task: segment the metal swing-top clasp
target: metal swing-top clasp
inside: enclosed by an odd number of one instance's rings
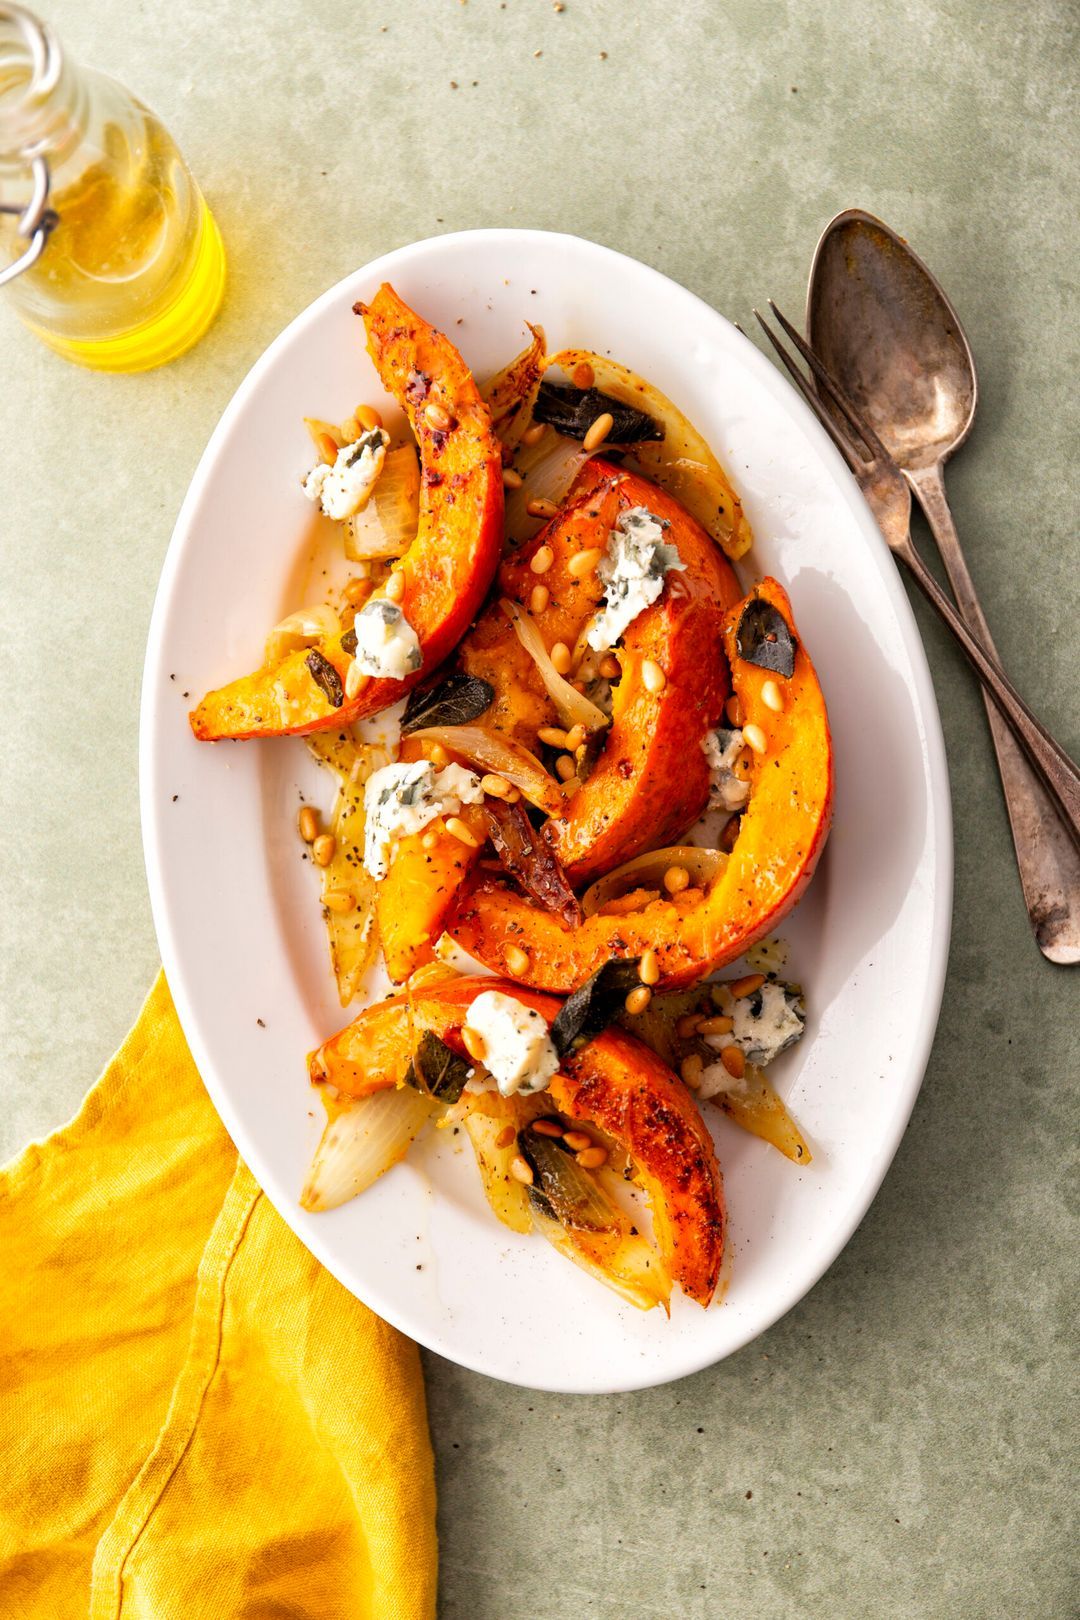
[[[4,285],[35,264],[44,250],[50,234],[59,221],[59,214],[48,206],[51,184],[50,172],[45,158],[39,155],[31,159],[30,168],[33,184],[32,194],[25,207],[0,203],[0,214],[18,215],[17,233],[29,242],[26,250],[14,261],[0,270],[0,286]]]

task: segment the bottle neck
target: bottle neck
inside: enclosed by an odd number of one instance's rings
[[[80,140],[85,120],[86,98],[78,72],[65,57],[54,31],[24,7],[0,2],[0,174],[25,170],[35,156],[43,156],[55,163],[62,161]]]

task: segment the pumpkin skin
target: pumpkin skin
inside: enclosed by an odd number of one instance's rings
[[[573,647],[585,625],[604,600],[604,586],[594,570],[576,578],[569,565],[583,550],[604,549],[621,513],[642,506],[670,525],[665,538],[676,546],[686,569],[668,571],[661,596],[629,624],[618,653],[623,675],[613,690],[612,722],[592,772],[567,802],[565,816],[545,823],[544,834],[573,886],[584,884],[645,849],[672,842],[701,815],[708,798],[709,775],[700,740],[720,716],[731,686],[720,639],[726,612],[742,595],[731,566],[707,533],[676,500],[645,479],[601,461],[591,461],[575,483],[571,502],[528,544],[502,565],[499,575],[501,593],[527,609],[533,588],[540,582],[550,591],[550,603],[535,619],[548,651],[557,641]],[[485,720],[535,750],[537,728],[559,723],[534,666],[496,602],[489,607],[463,644],[459,657],[462,668],[491,682],[497,697]],[[667,678],[660,693],[648,692],[641,673],[646,659],[658,665]],[[550,548],[554,561],[540,577],[529,563],[541,545]]]
[[[638,957],[651,948],[658,954],[661,990],[683,988],[732,961],[776,927],[807,887],[828,835],[833,801],[833,761],[826,706],[812,663],[798,638],[793,673],[789,680],[738,657],[735,634],[744,608],[757,597],[775,605],[795,634],[791,605],[781,585],[767,577],[724,618],[723,644],[746,722],[758,726],[768,742],[765,755],[752,755],[750,800],[728,863],[703,898],[665,897],[622,915],[593,915],[574,931],[497,877],[483,875],[464,891],[447,927],[458,944],[495,972],[506,972],[506,950],[513,944],[525,949],[531,962],[524,980],[537,988],[564,993],[576,988],[611,957]],[[779,687],[785,705],[779,714],[765,705],[761,690],[769,680]]]
[[[336,707],[312,677],[305,660],[312,648],[305,648],[207,695],[190,716],[192,729],[199,740],[237,739],[305,733],[348,724],[393,704],[449,655],[480,607],[495,572],[502,545],[503,501],[500,447],[474,379],[454,345],[407,306],[386,283],[368,306],[356,305],[367,329],[368,348],[383,383],[407,413],[420,449],[421,473],[419,527],[412,545],[396,567],[406,582],[400,607],[417,634],[423,657],[422,669],[402,680],[374,679],[356,697]],[[335,668],[343,686],[351,659],[335,637],[315,643],[316,650]],[[454,424],[446,433],[434,429],[423,412],[427,403],[439,404]]]
[[[726,1225],[722,1180],[711,1136],[690,1093],[653,1051],[614,1025],[578,1049],[566,1054],[547,1091],[555,1108],[569,1119],[597,1126],[631,1157],[649,1200],[658,1250],[670,1278],[703,1307],[711,1301],[720,1275]],[[308,1057],[312,1080],[331,1083],[349,1096],[364,1096],[403,1081],[420,1032],[430,1030],[460,1049],[460,1029],[477,994],[498,989],[539,1012],[550,1024],[561,1006],[554,998],[528,991],[511,980],[449,977],[428,981],[399,996],[373,1006]]]

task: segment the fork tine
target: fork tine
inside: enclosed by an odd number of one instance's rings
[[[844,392],[834,380],[810,346],[798,331],[786,318],[771,298],[769,304],[771,311],[810,368],[815,378],[843,416],[853,432],[861,438],[871,457],[890,459],[889,454],[874,431],[860,416]]]
[[[837,424],[825,408],[822,401],[756,308],[753,314],[814,415],[824,428],[852,471],[857,474],[863,470],[863,462],[855,447],[840,430]]]

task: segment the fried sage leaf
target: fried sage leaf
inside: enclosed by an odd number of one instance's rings
[[[641,983],[638,971],[640,958],[612,958],[599,969],[567,999],[551,1026],[551,1037],[560,1058],[576,1045],[586,1042],[602,1032],[623,1008],[627,994]]]
[[[446,1104],[457,1103],[472,1067],[469,1061],[456,1053],[431,1031],[425,1031],[406,1073],[405,1082],[424,1094]]]
[[[607,437],[607,442],[621,445],[663,439],[665,430],[654,418],[595,388],[583,389],[544,382],[540,387],[533,411],[534,421],[551,424],[561,435],[582,440],[598,416],[607,413],[613,417],[613,425]]]
[[[495,696],[493,687],[483,679],[465,674],[450,674],[433,687],[423,691],[415,690],[410,694],[401,724],[402,733],[407,734],[426,727],[464,725],[474,720],[489,708]]]
[[[597,1232],[610,1232],[617,1228],[619,1213],[591,1175],[579,1166],[571,1152],[558,1139],[538,1132],[531,1123],[518,1133],[517,1146],[533,1173],[534,1181],[527,1189],[530,1201],[539,1212],[568,1228]]]
[[[584,919],[581,907],[558,860],[547,843],[532,825],[521,802],[514,804],[490,796],[484,799],[483,811],[493,846],[507,872],[517,881],[525,892],[547,910],[559,916],[572,928],[580,926]]]
[[[316,649],[312,649],[306,656],[305,662],[314,680],[334,707],[339,708],[344,704],[344,691],[338,672],[325,656]]]
[[[794,671],[796,641],[787,622],[775,606],[762,598],[754,598],[745,608],[740,618],[736,633],[736,645],[739,658],[790,680]]]
[[[358,643],[358,637],[355,628],[351,628],[342,635],[340,644],[343,651],[351,655],[355,655]]]

